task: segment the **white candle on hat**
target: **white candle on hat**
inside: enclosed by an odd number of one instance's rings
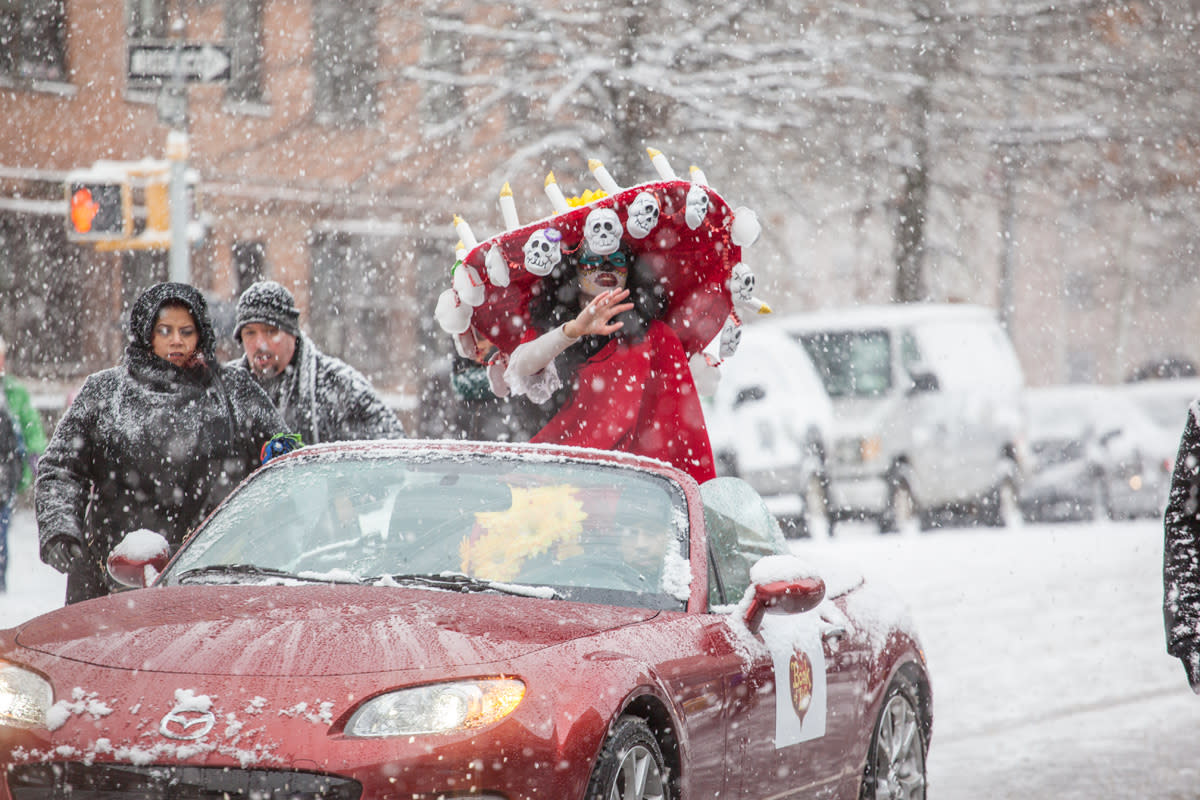
[[[666,158],[659,150],[652,148],[647,148],[647,152],[651,159],[652,163],[662,180],[676,180],[677,177]]]
[[[468,249],[473,249],[478,243],[469,225],[459,215],[454,215],[454,224],[456,231],[463,242]]]
[[[510,230],[519,227],[519,220],[516,209],[512,191],[509,183],[505,182],[501,190],[499,198],[499,203],[506,228]]]
[[[692,183],[708,186],[707,178],[704,173],[699,167],[692,165],[689,170],[690,178]]]
[[[558,186],[553,172],[549,172],[545,179],[544,188],[547,195],[551,202],[552,207],[555,213],[563,213],[568,211],[569,207],[565,197]]]
[[[620,192],[620,188],[610,174],[601,161],[594,159],[589,159],[588,164],[590,170],[603,190],[610,195],[614,195]]]

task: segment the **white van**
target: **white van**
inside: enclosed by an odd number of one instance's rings
[[[881,306],[863,306],[792,315],[774,322],[805,347],[823,380],[834,407],[835,440],[829,458],[831,502],[836,519],[872,518],[885,533],[914,522],[928,527],[942,512],[967,513],[986,524],[1005,525],[1020,520],[1018,493],[1025,462],[1023,374],[1010,340],[989,308],[959,304],[908,304]]]
[[[805,350],[783,331],[759,325],[744,325],[736,353],[720,365],[720,380],[712,397],[704,399],[705,415],[719,474],[741,477],[762,495],[769,509],[779,518],[785,535],[827,536],[829,531],[828,484],[826,456],[833,429],[832,405],[823,384]]]

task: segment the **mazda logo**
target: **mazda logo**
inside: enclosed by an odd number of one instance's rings
[[[210,711],[182,708],[177,706],[165,715],[160,722],[159,731],[165,737],[178,740],[194,740],[202,738],[213,728],[216,722],[216,717]]]

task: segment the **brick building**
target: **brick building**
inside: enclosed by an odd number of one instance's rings
[[[163,250],[100,251],[67,239],[64,182],[69,171],[103,161],[163,159],[170,127],[159,119],[160,84],[130,79],[127,52],[132,44],[179,40],[189,44],[220,43],[233,53],[230,81],[192,84],[187,91],[189,167],[199,177],[196,215],[204,234],[190,251],[191,282],[208,293],[219,325],[232,326],[232,303],[243,288],[259,278],[273,278],[292,288],[302,309],[302,322],[323,349],[355,363],[403,408],[414,409],[429,362],[449,353],[449,341],[430,328],[432,297],[453,258],[453,194],[438,177],[455,151],[428,146],[428,128],[441,122],[437,110],[460,99],[452,86],[406,77],[405,70],[446,59],[448,50],[421,14],[367,0],[130,0],[18,0],[0,5],[0,103],[6,123],[0,135],[0,328],[11,343],[9,362],[14,373],[70,385],[90,372],[117,363],[123,344],[122,315],[142,288],[168,275],[169,254]],[[136,225],[145,221],[135,181]],[[458,141],[476,153],[480,143]]]

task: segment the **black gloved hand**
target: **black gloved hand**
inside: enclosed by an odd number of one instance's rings
[[[62,573],[66,573],[75,562],[83,557],[84,553],[82,546],[78,541],[68,536],[57,536],[47,546],[43,559],[45,563]]]

